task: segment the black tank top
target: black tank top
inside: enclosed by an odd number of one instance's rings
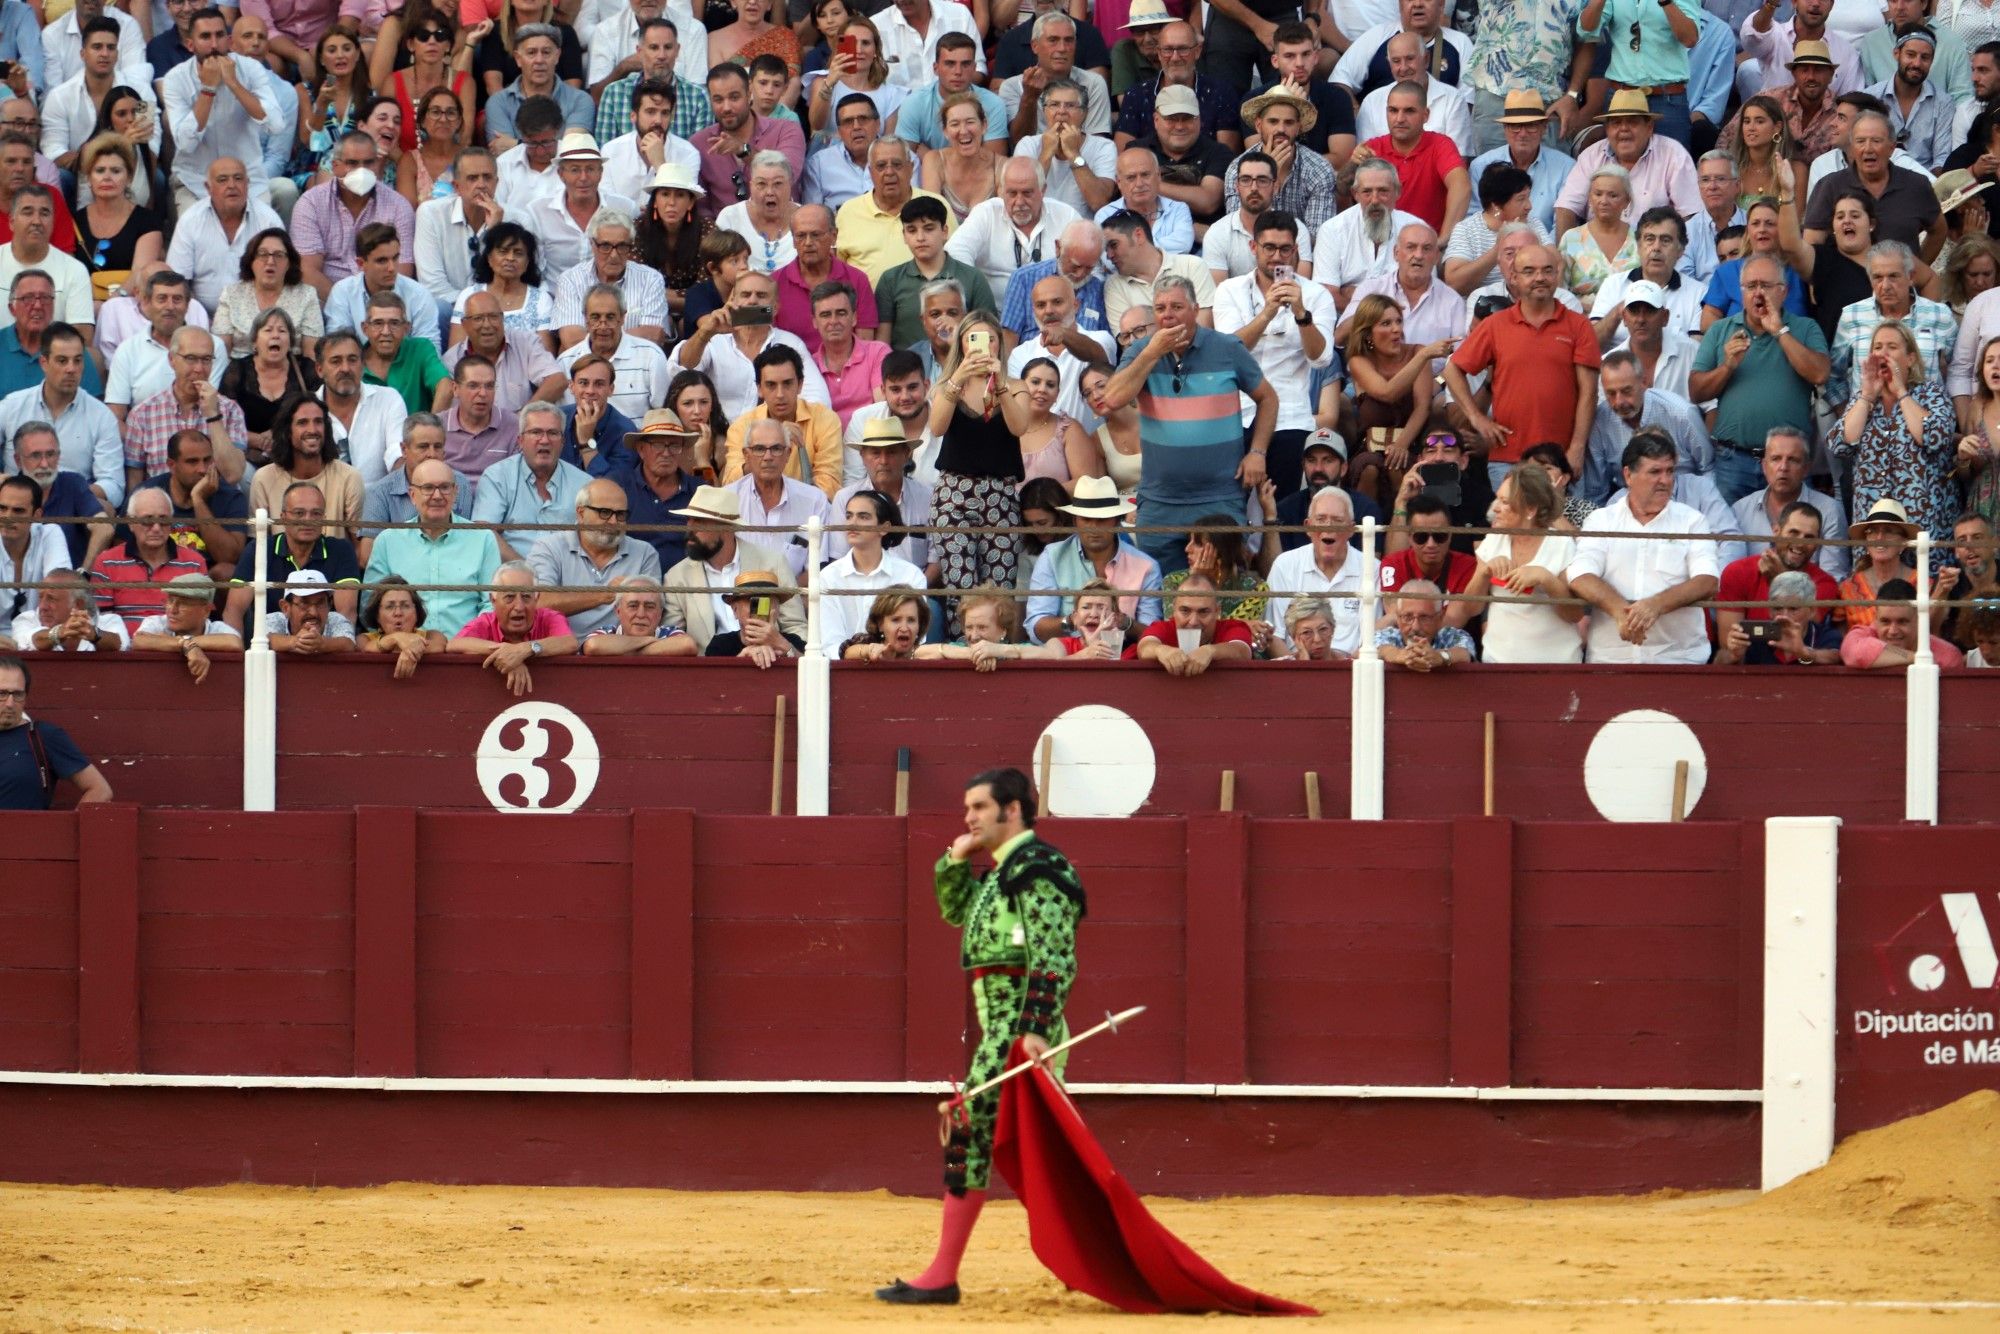
[[[940,472],[1018,481],[1025,476],[1019,441],[1008,426],[996,401],[991,419],[984,419],[961,404],[957,406],[942,438],[937,464]]]

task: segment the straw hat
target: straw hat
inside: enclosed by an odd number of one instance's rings
[[[651,190],[671,189],[684,191],[698,197],[703,193],[697,181],[695,170],[684,163],[673,161],[664,161],[657,169],[647,188]]]
[[[626,445],[632,447],[651,441],[682,440],[698,438],[701,432],[683,427],[678,417],[671,409],[657,408],[647,412],[638,431],[626,433],[623,438]]]
[[[723,596],[725,602],[747,600],[762,596],[769,596],[776,602],[783,601],[792,594],[781,591],[777,579],[771,572],[762,570],[745,570],[738,573],[735,577],[732,589]]]
[[[558,162],[567,161],[602,161],[602,155],[594,138],[590,133],[580,130],[572,130],[565,133],[560,140],[556,157]]]
[[[1977,181],[1969,170],[1961,168],[1943,172],[1935,178],[1933,186],[1941,214],[1950,214],[1978,194],[1991,187],[1993,181]]]
[[[1547,120],[1549,115],[1540,92],[1530,89],[1516,89],[1506,93],[1502,113],[1497,119],[1499,124],[1537,124]]]
[[[1792,59],[1786,63],[1786,69],[1795,69],[1802,65],[1836,68],[1836,64],[1832,57],[1829,46],[1825,41],[1809,39],[1797,42],[1794,46]]]
[[[1121,517],[1135,512],[1136,505],[1120,496],[1116,483],[1107,477],[1094,477],[1086,476],[1078,479],[1073,490],[1071,503],[1057,507],[1063,512],[1079,517],[1094,518]]]
[[[1178,21],[1167,9],[1164,0],[1133,0],[1126,23],[1127,29],[1137,29],[1159,27]]]
[[[740,504],[733,490],[713,485],[703,485],[697,488],[688,506],[671,511],[675,516],[737,524],[741,518]]]
[[[1877,500],[1865,516],[1850,525],[1849,538],[1855,540],[1866,540],[1877,527],[1897,528],[1905,541],[1914,541],[1917,535],[1917,527],[1910,521],[1905,506],[1891,497]]]
[[[1290,89],[1287,85],[1278,84],[1243,103],[1240,108],[1240,116],[1245,126],[1253,126],[1265,108],[1276,102],[1287,102],[1300,113],[1300,134],[1308,133],[1316,124],[1317,112],[1311,102]]]
[[[1600,122],[1606,122],[1614,118],[1638,116],[1653,120],[1659,119],[1661,114],[1652,111],[1645,93],[1636,89],[1621,89],[1614,92],[1606,111],[1596,119]]]
[[[912,437],[892,413],[864,421],[862,437],[858,443],[859,448],[915,447],[921,443],[920,439]]]

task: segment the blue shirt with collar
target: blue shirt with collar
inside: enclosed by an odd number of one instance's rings
[[[680,486],[671,496],[664,498],[657,495],[636,466],[617,464],[604,475],[619,484],[627,496],[629,512],[627,519],[631,536],[651,544],[658,553],[662,572],[670,570],[685,557],[686,519],[672,512],[689,506],[701,479],[683,470],[679,475]],[[649,525],[664,525],[652,531],[644,531]]]
[[[1194,246],[1194,225],[1191,212],[1187,205],[1179,200],[1163,195],[1158,199],[1159,217],[1150,223],[1154,245],[1165,253],[1183,255],[1191,253]],[[1111,201],[1095,213],[1094,220],[1101,225],[1114,214],[1129,208],[1121,197]]]
[[[524,98],[519,79],[488,99],[486,106],[486,125],[489,138],[497,135],[509,138],[519,138],[515,120]],[[557,78],[552,95],[565,118],[565,130],[593,131],[595,125],[596,104],[587,93]]]
[[[606,403],[593,437],[593,444],[596,454],[585,470],[593,477],[605,476],[615,464],[625,463],[637,468],[636,456],[624,445],[624,437],[640,429],[627,415]],[[575,435],[576,404],[563,405],[565,426],[562,459],[581,467],[581,443]]]
[[[1033,339],[1040,333],[1032,308],[1031,294],[1035,285],[1045,278],[1059,272],[1058,259],[1052,257],[1020,267],[1010,277],[1002,302],[1001,320],[1004,327],[1016,333],[1022,341]],[[1076,290],[1077,303],[1076,324],[1079,330],[1108,331],[1104,308],[1104,284],[1100,273],[1094,272],[1082,288]]]
[[[366,487],[359,536],[373,538],[383,529],[364,525],[417,522],[419,516],[415,503],[409,493],[408,476],[403,468],[395,467]],[[473,514],[473,496],[476,486],[472,479],[454,468],[453,472],[457,487],[453,511],[459,518],[470,520]]]
[[[511,527],[518,524],[575,524],[575,500],[592,478],[581,469],[558,458],[548,484],[548,496],[545,500],[537,489],[525,455],[517,453],[488,468],[480,477],[474,507],[474,518],[478,523],[502,525],[502,538],[523,558],[551,530]]]
[[[20,0],[6,0],[0,7],[0,58],[22,64],[27,67],[31,89],[39,96],[48,93],[42,29],[29,5]]]

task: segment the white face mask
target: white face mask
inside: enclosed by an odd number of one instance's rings
[[[353,194],[364,196],[371,194],[376,187],[378,180],[375,170],[365,167],[359,167],[351,170],[341,178],[341,186]]]

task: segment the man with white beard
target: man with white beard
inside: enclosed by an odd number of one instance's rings
[[[1324,223],[1313,241],[1314,278],[1328,288],[1338,309],[1345,311],[1358,283],[1394,267],[1393,241],[1403,228],[1422,220],[1395,207],[1402,186],[1394,165],[1378,159],[1366,161],[1355,169],[1352,188],[1355,204]]]

